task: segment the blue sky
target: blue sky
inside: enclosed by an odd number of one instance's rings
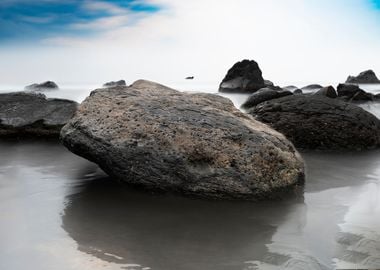
[[[235,62],[246,58],[258,61],[265,77],[279,84],[334,83],[344,81],[348,75],[353,75],[367,69],[373,69],[380,75],[380,0],[161,0],[0,0],[0,84],[18,84],[25,85],[40,81],[53,80],[60,84],[69,82],[76,83],[102,83],[106,81],[124,79],[130,83],[138,79],[148,79],[166,83],[180,80],[193,74],[199,82],[212,82],[216,85]]]
[[[48,36],[69,34],[74,35],[83,35],[94,34],[95,30],[88,27],[80,27],[95,21],[110,18],[114,16],[120,16],[134,14],[149,14],[159,11],[159,6],[140,1],[126,0],[93,1],[89,0],[38,0],[34,1],[22,0],[3,0],[0,4],[0,41],[25,40],[34,40]],[[120,22],[119,26],[133,23],[133,21]]]

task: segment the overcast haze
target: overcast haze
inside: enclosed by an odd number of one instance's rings
[[[62,83],[86,84],[97,83],[124,78],[129,83],[141,78],[167,83],[181,81],[184,77],[194,75],[199,82],[219,82],[233,63],[244,58],[257,60],[265,77],[280,85],[295,82],[319,83],[344,81],[349,74],[354,75],[370,67],[380,74],[380,1],[364,0],[241,0],[230,1],[204,0],[180,1],[176,0],[128,1],[68,1],[48,0],[31,1],[21,0],[2,0],[0,7],[0,84],[24,85],[49,79]]]

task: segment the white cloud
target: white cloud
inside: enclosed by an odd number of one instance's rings
[[[152,0],[149,2],[166,7],[160,12],[148,15],[144,14],[137,20],[127,16],[115,15],[104,21],[97,21],[76,27],[108,29],[102,34],[95,37],[54,37],[45,41],[45,44],[54,44],[55,48],[26,48],[13,53],[9,50],[0,49],[0,80],[5,81],[19,79],[21,75],[17,72],[23,71],[22,76],[29,77],[28,81],[37,81],[49,78],[56,78],[60,81],[97,82],[123,78],[130,82],[140,78],[156,80],[164,83],[180,81],[187,75],[194,75],[198,81],[219,82],[234,62],[246,58],[258,60],[265,77],[279,84],[298,83],[322,83],[343,81],[347,75],[357,73],[362,70],[372,68],[380,74],[380,35],[376,15],[369,10],[365,4],[365,0],[286,0],[282,1],[274,0],[199,0],[187,1],[165,0]],[[8,66],[18,65],[13,69]]]

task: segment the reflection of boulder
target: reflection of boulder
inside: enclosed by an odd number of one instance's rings
[[[245,261],[258,259],[266,255],[265,243],[269,243],[276,225],[281,223],[288,213],[293,211],[294,201],[288,201],[253,203],[191,200],[184,198],[161,196],[154,196],[127,189],[108,179],[100,179],[89,183],[81,193],[72,196],[63,216],[63,227],[78,244],[81,251],[88,253],[107,261],[123,264],[137,264],[157,270],[178,269],[206,269],[211,270],[227,269],[243,269]]]

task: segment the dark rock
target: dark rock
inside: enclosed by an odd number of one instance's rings
[[[194,76],[190,76],[185,78],[187,80],[193,80],[194,78]]]
[[[155,83],[141,80],[128,87],[119,87],[95,90],[81,105],[75,116],[61,131],[62,142],[71,151],[96,163],[111,176],[121,181],[150,190],[177,192],[194,196],[219,199],[240,199],[255,200],[276,197],[279,191],[288,190],[303,181],[303,163],[299,155],[290,142],[282,135],[235,108],[230,100],[216,95],[183,93]]]
[[[301,89],[297,89],[292,92],[295,94],[303,94],[303,91]]]
[[[373,94],[365,92],[365,91],[358,86],[357,85],[349,84],[339,84],[337,90],[338,88],[338,96],[343,98],[344,100],[352,102],[353,101],[372,101],[375,99],[373,95]]]
[[[262,103],[250,110],[249,113],[256,117],[257,120],[267,123],[280,132],[286,135],[288,139],[294,143],[296,147],[307,149],[318,149],[327,150],[331,149],[340,150],[353,150],[368,149],[378,147],[380,143],[380,122],[375,116],[355,105],[338,100],[315,95],[294,95]]]
[[[294,91],[298,89],[298,87],[293,85],[289,85],[289,86],[282,87],[282,89],[290,91]]]
[[[109,87],[122,86],[126,86],[126,84],[125,80],[121,80],[117,81],[114,81],[108,82],[103,85],[103,87]]]
[[[62,126],[65,125],[75,112],[78,104],[76,102],[62,99],[48,99],[42,94],[19,92],[14,93],[0,94],[0,136],[19,137],[27,137],[31,136],[42,137],[58,137]]]
[[[255,106],[265,101],[274,99],[290,95],[294,94],[293,93],[289,91],[283,90],[279,91],[268,88],[263,88],[249,96],[248,100],[242,105],[242,108],[247,109]]]
[[[266,87],[265,82],[262,76],[262,73],[258,65],[255,61],[251,60],[244,60],[235,64],[234,64],[225,77],[221,83],[219,89],[220,92],[225,92],[248,93],[252,93],[262,88]]]
[[[55,82],[51,81],[47,81],[39,84],[36,83],[25,87],[25,90],[32,91],[40,91],[51,90],[55,90],[59,89],[58,85]]]
[[[301,90],[306,91],[313,91],[318,90],[324,87],[318,84],[312,84],[301,88]]]
[[[266,86],[272,86],[273,88],[274,84],[272,81],[268,80],[264,80],[265,87]]]
[[[363,84],[380,83],[380,81],[377,77],[374,71],[370,70],[366,70],[368,71],[361,72],[358,76],[349,76],[346,81],[346,83],[352,83]]]
[[[314,93],[314,95],[318,95],[325,96],[331,98],[336,98],[337,96],[336,90],[332,86],[328,86],[328,87],[321,88],[321,89]]]

